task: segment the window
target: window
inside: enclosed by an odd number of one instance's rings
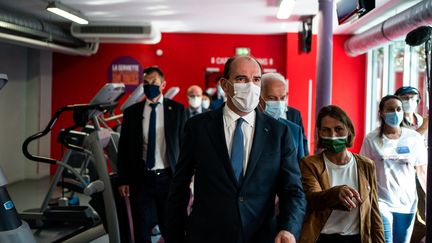
[[[378,114],[379,108],[379,103],[382,97],[389,94],[394,94],[397,89],[402,86],[412,86],[418,88],[421,94],[422,99],[418,107],[417,112],[422,115],[427,113],[428,109],[427,104],[426,72],[425,54],[424,45],[413,47],[406,45],[404,41],[396,41],[379,48],[369,51],[367,55],[367,70],[366,117],[366,123],[365,132],[368,133],[380,125]]]

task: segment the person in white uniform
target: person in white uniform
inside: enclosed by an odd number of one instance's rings
[[[422,187],[425,189],[426,183],[426,174],[427,152],[422,136],[417,132],[401,126],[403,118],[402,100],[398,96],[390,95],[383,97],[379,105],[379,114],[381,126],[371,132],[365,137],[360,153],[361,154],[370,158],[375,162],[376,170],[380,212],[383,220],[385,238],[386,242],[409,242],[411,236],[415,213],[417,208],[416,177],[416,173]]]

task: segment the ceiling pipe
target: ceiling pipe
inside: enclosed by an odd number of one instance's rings
[[[98,41],[85,42],[82,40],[74,37],[66,30],[56,25],[39,19],[35,17],[17,13],[13,11],[4,9],[0,9],[0,40],[13,44],[34,48],[44,49],[71,55],[91,56],[97,52],[99,45]]]
[[[423,25],[428,25],[432,24],[432,0],[425,0],[388,19],[366,31],[350,38],[346,41],[344,45],[346,53],[350,56],[356,56],[365,53],[369,50],[399,38],[406,35],[407,33],[416,28]]]
[[[98,50],[99,46],[98,42],[93,43],[89,43],[87,48],[77,48],[67,47],[48,42],[46,42],[25,37],[18,36],[5,33],[0,33],[0,40],[4,40],[12,44],[18,44],[29,47],[36,47],[42,49],[52,50],[58,52],[66,54],[73,55],[89,56],[95,54]]]

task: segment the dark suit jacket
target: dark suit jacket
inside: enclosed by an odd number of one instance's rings
[[[209,107],[210,110],[215,110],[219,108],[223,105],[224,101],[224,99],[222,98],[217,98],[217,96],[214,96],[212,99],[211,103]]]
[[[290,121],[295,123],[300,126],[303,134],[303,146],[305,150],[305,156],[309,156],[308,143],[304,130],[304,128],[300,111],[294,108],[295,107],[288,106],[287,113],[286,111],[287,119]]]
[[[304,149],[304,143],[303,145],[304,137],[304,136],[302,132],[301,127],[296,124],[295,123],[285,119],[279,118],[278,121],[288,126],[289,129],[292,137],[294,146],[296,149],[296,156],[298,160],[299,164],[300,162],[302,157],[304,157],[307,150]]]
[[[189,119],[190,118],[192,114],[190,109],[188,108],[186,108],[186,118]],[[209,111],[209,109],[206,109],[202,108],[201,113],[203,113]]]
[[[298,239],[305,212],[306,203],[301,181],[299,166],[296,160],[291,137],[287,126],[268,116],[256,111],[256,121],[252,146],[245,175],[239,184],[235,178],[228,153],[224,132],[223,115],[222,108],[195,116],[188,120],[185,127],[185,136],[175,174],[173,178],[167,202],[167,242],[228,243],[273,242],[276,234],[279,230],[287,230],[295,235]],[[194,173],[194,202],[191,215],[186,217],[186,209],[189,198],[189,184]],[[276,223],[274,210],[276,193],[280,199],[280,214]]]
[[[144,106],[146,101],[142,101],[129,107],[124,111],[121,133],[119,141],[118,156],[118,172],[120,183],[120,185],[130,185],[135,183],[139,183],[142,179],[143,173],[146,167],[143,162],[143,114]],[[178,158],[180,145],[185,120],[185,110],[182,104],[168,99],[163,99],[164,115],[164,124],[166,148],[166,157],[173,172]]]

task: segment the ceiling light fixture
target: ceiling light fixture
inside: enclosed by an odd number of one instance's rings
[[[277,18],[280,19],[288,19],[292,12],[294,8],[295,4],[295,0],[281,0],[279,8],[277,14]]]
[[[50,2],[46,9],[51,12],[70,20],[79,24],[87,24],[89,23],[81,13],[77,10],[75,10],[58,2]]]

